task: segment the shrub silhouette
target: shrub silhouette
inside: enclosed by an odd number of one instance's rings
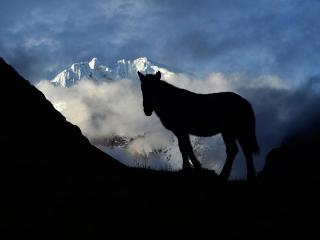
[[[226,147],[227,159],[220,175],[227,179],[230,175],[233,162],[238,152],[237,141],[238,141],[246,158],[247,168],[247,177],[249,181],[255,177],[255,172],[253,160],[253,154],[257,154],[259,150],[255,132],[255,118],[253,110],[250,104],[247,100],[236,94],[231,92],[226,92],[206,94],[199,94],[175,87],[166,82],[161,80],[161,73],[158,71],[155,75],[150,74],[144,75],[138,71],[138,73],[141,83],[141,88],[143,96],[143,106],[146,116],[150,116],[153,111],[157,114],[165,128],[169,129],[175,134],[178,139],[179,148],[183,159],[183,171],[188,171],[201,169],[201,165],[194,154],[189,135],[203,136],[206,137],[215,135],[221,133]],[[189,160],[192,162],[191,166]]]

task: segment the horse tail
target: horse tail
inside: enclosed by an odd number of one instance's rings
[[[252,107],[250,103],[249,104],[249,109],[250,107],[249,114],[249,118],[248,139],[248,144],[251,150],[254,155],[258,155],[260,152],[260,150],[256,135],[256,124],[255,115]]]
[[[255,129],[254,132],[251,137],[250,140],[251,149],[254,155],[258,155],[260,153],[260,149],[257,139],[255,132]]]
[[[252,107],[250,103],[249,103],[245,98],[243,102],[244,104],[242,110],[243,112],[241,124],[239,126],[238,138],[240,142],[241,146],[246,148],[246,150],[255,155],[259,154],[260,150],[256,135],[256,124],[255,115]]]

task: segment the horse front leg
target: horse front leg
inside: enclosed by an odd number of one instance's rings
[[[187,153],[191,161],[194,168],[194,170],[200,170],[201,168],[201,164],[196,157],[193,150],[193,147],[192,147],[189,135],[187,135],[185,139],[186,139],[186,143]]]
[[[183,164],[183,171],[188,172],[190,172],[192,169],[189,162],[188,155],[187,139],[185,135],[180,134],[176,134],[176,135],[178,139],[178,143],[180,151],[182,156]]]

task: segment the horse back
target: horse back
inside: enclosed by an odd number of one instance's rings
[[[238,125],[245,121],[246,115],[250,106],[248,102],[238,94],[231,92],[225,92],[206,94],[199,94],[185,91],[173,96],[176,97],[163,107],[162,111],[158,111],[157,114],[165,127],[175,132],[178,131],[187,132],[190,134],[200,136],[211,136],[219,133],[227,129],[233,131],[232,128],[240,128]]]

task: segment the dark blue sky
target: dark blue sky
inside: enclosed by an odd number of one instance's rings
[[[53,77],[56,73],[71,63],[89,59],[96,55],[104,64],[110,64],[121,58],[133,58],[144,56],[161,63],[184,71],[202,74],[213,72],[238,73],[253,75],[274,74],[290,81],[297,81],[320,75],[320,0],[268,0],[214,1],[168,0],[160,1],[134,0],[112,1],[92,0],[64,1],[66,0],[50,1],[31,0],[25,1],[12,0],[2,1],[0,11],[0,54],[29,79],[36,80]]]

